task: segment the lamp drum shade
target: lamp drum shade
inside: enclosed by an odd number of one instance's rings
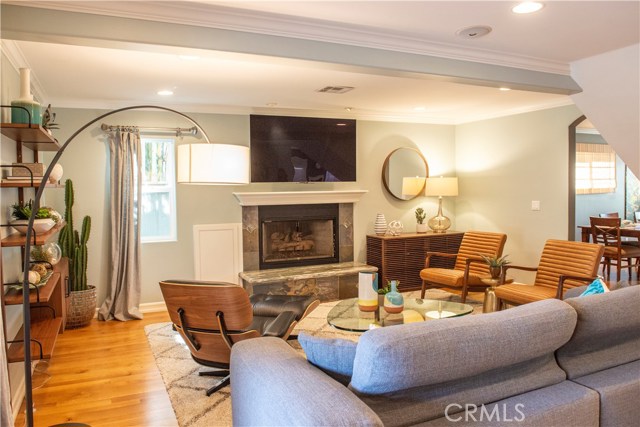
[[[216,184],[221,185],[248,184],[250,179],[249,161],[249,148],[244,146],[210,143],[184,144],[178,146],[178,159],[177,182],[189,184]]]
[[[425,192],[425,196],[458,196],[458,181],[457,177],[430,177],[426,179]]]
[[[403,177],[402,188],[402,196],[415,196],[421,194],[425,187],[425,177]]]

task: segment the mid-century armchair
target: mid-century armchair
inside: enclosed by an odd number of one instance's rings
[[[419,273],[422,280],[421,298],[424,298],[426,289],[433,288],[449,288],[461,291],[461,301],[465,303],[468,291],[483,290],[489,286],[480,280],[490,275],[488,266],[481,256],[497,257],[501,256],[507,236],[501,233],[470,231],[465,233],[457,254],[453,254],[437,252],[427,252],[424,269]],[[433,257],[455,257],[455,264],[453,269],[431,267],[431,261]]]
[[[238,341],[265,336],[277,337],[287,339],[297,322],[318,306],[319,301],[315,296],[255,295],[250,298],[243,287],[229,283],[167,280],[159,283],[173,325],[185,342],[194,360],[201,365],[220,369],[215,371],[200,372],[199,375],[224,377],[221,381],[206,391],[207,396],[229,384],[229,367],[231,347]]]
[[[505,304],[514,305],[519,305],[550,298],[563,299],[564,292],[568,289],[586,284],[596,279],[598,269],[604,250],[604,246],[597,244],[580,242],[556,240],[547,240],[542,252],[538,267],[529,267],[510,265],[505,266],[502,273],[504,278],[509,270],[516,269],[537,272],[533,285],[515,283],[500,286],[496,288],[495,292],[500,308],[505,308]]]

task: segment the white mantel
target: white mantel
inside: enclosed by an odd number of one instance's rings
[[[255,192],[233,193],[241,206],[287,205],[304,204],[344,203],[354,203],[360,200],[361,197],[369,191],[367,190],[343,190],[339,191],[299,191],[277,192]]]

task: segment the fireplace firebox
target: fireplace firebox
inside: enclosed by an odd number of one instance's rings
[[[290,205],[262,206],[258,207],[259,233],[259,253],[260,269],[282,268],[297,266],[325,264],[339,262],[339,246],[337,242],[338,230],[338,204],[311,204],[309,205]]]

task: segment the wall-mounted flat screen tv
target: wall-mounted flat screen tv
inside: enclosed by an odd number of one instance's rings
[[[356,181],[356,120],[256,115],[250,115],[251,182],[333,182]]]

